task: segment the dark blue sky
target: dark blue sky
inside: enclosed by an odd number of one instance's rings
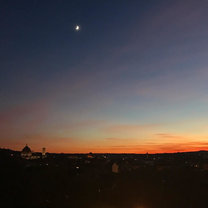
[[[125,44],[131,36],[129,37],[128,33],[132,33],[138,27],[135,23],[135,18],[139,18],[146,9],[151,9],[152,5],[146,5],[142,2],[137,1],[127,4],[126,1],[64,1],[3,1],[1,8],[1,25],[2,31],[0,35],[1,43],[1,82],[3,85],[16,86],[20,87],[36,81],[40,84],[55,76],[59,76],[67,71],[73,74],[82,73],[86,73],[86,69],[77,70],[77,66],[82,66],[83,62],[88,62],[87,70],[92,71],[94,67],[90,67],[90,65],[95,65],[103,62],[110,61],[120,47],[125,46]],[[78,34],[74,30],[74,26],[79,23],[82,29]]]

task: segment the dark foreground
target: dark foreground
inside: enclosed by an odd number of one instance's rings
[[[153,208],[208,208],[208,181],[207,158],[198,153],[188,155],[184,154],[164,155],[151,155],[147,157],[144,155],[97,155],[93,158],[89,158],[85,155],[72,156],[66,155],[48,155],[46,159],[31,160],[27,160],[20,158],[19,153],[6,150],[0,150],[0,161],[1,169],[0,174],[1,183],[0,188],[1,192],[0,199],[1,207],[5,207],[55,208]],[[119,173],[112,173],[112,162],[119,164]]]

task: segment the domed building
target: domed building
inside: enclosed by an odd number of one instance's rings
[[[27,159],[31,159],[32,155],[32,152],[30,148],[26,145],[22,150],[21,155],[21,157]]]
[[[118,164],[114,162],[112,165],[112,172],[115,173],[119,173],[119,165]]]

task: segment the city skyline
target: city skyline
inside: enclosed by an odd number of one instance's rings
[[[36,0],[30,1],[24,0],[20,3],[15,1],[3,1],[0,10],[1,17],[0,52],[1,56],[0,69],[0,147],[21,150],[26,143],[36,152],[45,146],[49,152],[78,153],[157,153],[208,150],[208,99],[207,95],[208,71],[208,48],[207,44],[208,38],[207,10],[208,4],[206,0],[191,0],[127,1],[40,1]]]

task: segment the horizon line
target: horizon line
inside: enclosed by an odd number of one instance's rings
[[[208,150],[197,150],[195,151],[185,151],[169,152],[164,152],[148,153],[150,152],[142,153],[130,153],[128,152],[124,153],[126,152],[121,153],[105,152],[97,153],[99,152],[89,152],[85,153],[83,152],[77,153],[79,152],[74,153],[66,152],[47,152],[45,153],[54,154],[91,154],[89,153],[96,154],[136,154],[145,155],[149,154],[147,155],[160,154],[170,154],[183,153],[187,153],[202,152],[208,152]],[[2,149],[14,151],[21,152],[21,150],[16,150],[8,148],[2,147],[0,147],[0,149]],[[32,152],[37,153],[42,153],[37,151],[32,151]]]

